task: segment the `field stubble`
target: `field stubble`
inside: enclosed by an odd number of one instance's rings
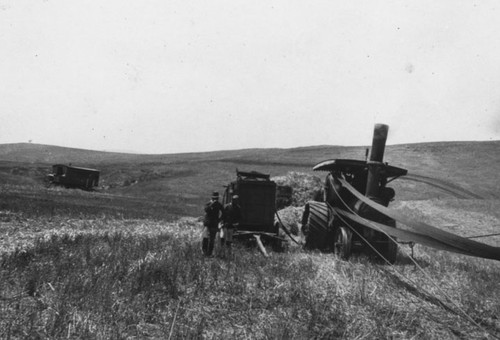
[[[231,258],[204,258],[199,249],[200,224],[196,218],[185,218],[174,222],[108,217],[73,219],[59,217],[28,219],[19,214],[4,211],[0,216],[4,233],[11,226],[8,239],[3,239],[0,272],[0,292],[1,305],[0,338],[140,339],[181,338],[231,339],[238,338],[270,339],[339,338],[385,338],[402,339],[485,338],[484,328],[497,335],[500,330],[500,312],[499,295],[500,265],[491,261],[461,257],[416,246],[415,257],[439,289],[401,254],[396,267],[381,266],[360,255],[349,262],[342,261],[329,254],[302,251],[299,247],[291,247],[288,253],[274,253],[266,260],[254,248],[236,247]],[[442,292],[450,297],[484,329],[478,328],[441,305],[442,300],[455,311]]]
[[[231,258],[206,258],[201,255],[199,244],[200,224],[197,218],[177,218],[180,202],[147,202],[123,193],[113,195],[43,187],[39,185],[9,185],[2,185],[0,216],[0,338],[130,339],[198,338],[215,339],[301,339],[308,338],[325,339],[338,338],[401,339],[488,338],[488,332],[500,337],[500,264],[493,261],[466,257],[415,246],[414,256],[419,266],[426,271],[428,278],[408,259],[408,247],[402,245],[396,266],[390,267],[378,264],[361,255],[348,262],[342,261],[329,254],[306,252],[292,244],[287,253],[274,253],[266,260],[253,248],[236,246]],[[498,230],[498,200],[446,200],[399,201],[394,207],[408,215],[466,236]],[[299,206],[282,213],[286,224],[293,224],[302,211]],[[468,321],[463,312],[472,318],[480,327]],[[486,241],[498,246],[498,237]],[[305,191],[296,201],[308,199]],[[294,173],[287,180],[301,180]]]

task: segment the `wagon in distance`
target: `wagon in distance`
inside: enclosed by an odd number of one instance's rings
[[[86,190],[92,190],[93,188],[98,186],[99,182],[100,171],[99,170],[62,164],[56,164],[52,166],[52,172],[47,177],[49,184],[61,185],[67,188],[78,188]]]

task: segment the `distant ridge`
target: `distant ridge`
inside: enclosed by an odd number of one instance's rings
[[[334,146],[324,145],[282,149],[278,148],[234,150],[169,154],[131,154],[80,149],[28,143],[0,144],[0,182],[11,183],[20,183],[38,181],[48,172],[52,164],[61,163],[101,170],[101,185],[110,187],[113,192],[141,197],[152,197],[163,200],[177,199],[181,195],[186,195],[185,202],[192,204],[193,214],[198,212],[197,207],[203,204],[204,195],[219,187],[233,178],[236,169],[247,171],[254,170],[278,176],[293,172],[309,173],[322,178],[325,174],[313,172],[313,166],[324,160],[343,158],[364,160],[366,146]],[[426,199],[444,194],[426,182],[427,178],[433,179],[435,183],[448,183],[486,199],[500,198],[500,182],[497,177],[500,170],[500,141],[477,141],[473,142],[440,142],[388,145],[383,160],[392,165],[407,169],[413,180],[407,181],[403,179],[393,183],[400,199]]]
[[[261,148],[184,153],[158,154],[140,154],[106,151],[100,151],[66,147],[31,143],[11,143],[9,144],[0,144],[0,161],[35,163],[71,163],[75,165],[84,165],[102,163],[133,162],[155,162],[214,161],[232,161],[241,162],[249,160],[257,160],[261,165],[266,162],[290,164],[300,163],[307,164],[314,164],[324,159],[337,158],[346,158],[363,159],[364,151],[368,146],[350,146],[328,145],[307,146],[291,148]],[[477,151],[481,153],[486,153],[496,161],[498,152],[500,148],[500,141],[461,141],[457,142],[431,142],[387,145],[386,152],[389,162],[409,162],[403,155],[409,154],[416,155],[424,153],[439,154],[469,153]]]
[[[133,157],[137,157],[137,155],[112,152],[98,151],[74,148],[65,147],[41,144],[27,143],[14,143],[10,144],[0,144],[0,161],[10,161],[34,163],[75,163],[88,162],[93,163],[100,162],[104,160],[119,159],[123,158],[125,154]]]

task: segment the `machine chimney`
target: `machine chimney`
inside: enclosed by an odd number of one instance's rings
[[[368,171],[366,191],[366,196],[371,198],[375,198],[379,197],[380,181],[380,172],[383,165],[383,159],[388,132],[389,126],[384,124],[375,124],[373,138],[370,156],[368,162]]]

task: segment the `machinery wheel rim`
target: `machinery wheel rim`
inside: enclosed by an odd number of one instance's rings
[[[334,246],[334,251],[335,255],[343,257],[345,249],[343,242],[343,233],[339,230],[336,234]]]
[[[347,230],[346,230],[342,227],[341,227],[336,231],[335,235],[336,233],[334,240],[334,253],[338,256],[345,260],[349,258],[351,253],[350,246],[351,239],[350,238]]]

